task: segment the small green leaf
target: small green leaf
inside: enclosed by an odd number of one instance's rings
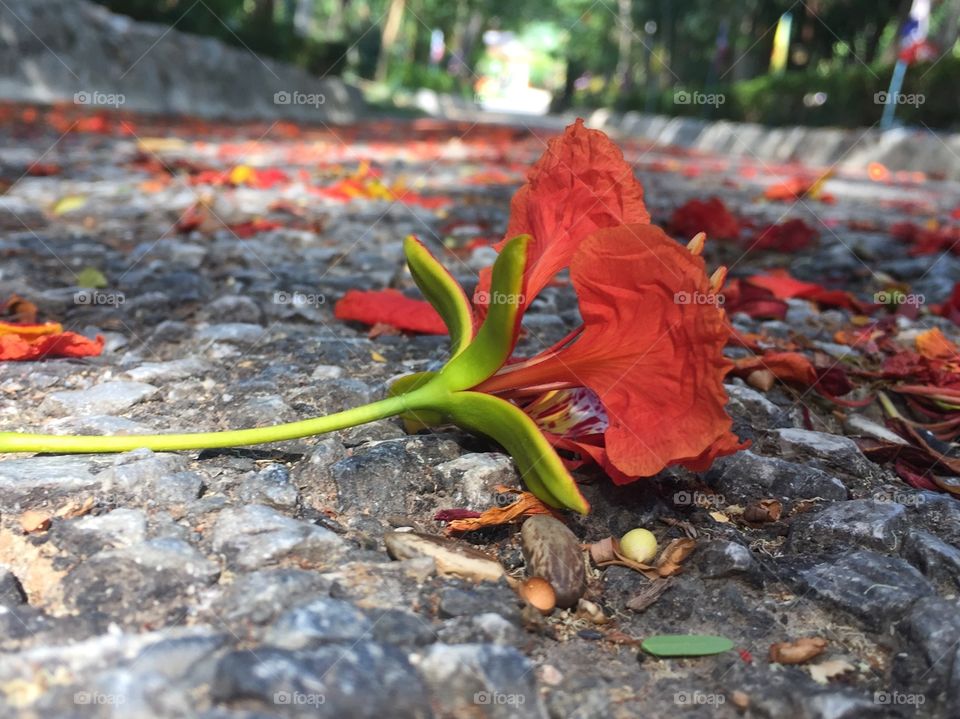
[[[451,340],[451,351],[453,358],[461,353],[473,339],[474,327],[472,307],[463,289],[455,279],[421,242],[411,235],[404,240],[404,249],[410,271],[417,285],[427,300],[437,310],[448,330]]]
[[[107,279],[101,271],[93,267],[89,266],[81,270],[76,276],[77,286],[82,288],[97,289],[107,287],[108,283]]]
[[[711,655],[726,652],[733,648],[734,644],[732,640],[719,636],[690,634],[692,635],[659,635],[647,638],[642,642],[641,647],[644,651],[659,657],[687,657]]]
[[[527,248],[530,238],[527,234],[513,239],[503,248],[493,267],[487,316],[472,342],[463,352],[451,360],[440,372],[439,380],[450,391],[464,390],[475,386],[499,370],[512,353],[519,327],[520,307],[523,303]]]
[[[556,508],[566,508],[584,514],[589,513],[589,505],[555,451],[534,422],[515,405],[491,395],[472,392],[455,392],[448,396],[443,407],[453,422],[464,429],[485,434],[499,443],[511,454],[528,489],[546,504]]]

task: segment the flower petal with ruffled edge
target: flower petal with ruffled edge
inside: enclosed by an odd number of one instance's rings
[[[585,329],[569,347],[505,368],[479,386],[480,391],[499,392],[526,387],[588,387],[601,399],[609,425],[603,435],[608,460],[624,474],[633,477],[652,476],[675,462],[701,467],[716,456],[734,452],[741,445],[730,432],[732,421],[725,410],[726,396],[722,380],[732,365],[722,355],[730,331],[701,259],[673,241],[659,228],[648,225],[632,225],[600,230],[582,242],[571,264],[571,277],[578,296]]]
[[[620,150],[604,132],[586,128],[582,119],[577,119],[563,134],[549,141],[545,153],[530,170],[527,181],[512,198],[509,224],[503,240],[495,248],[500,251],[509,239],[529,233],[533,239],[529,248],[526,306],[562,270],[567,267],[581,241],[598,229],[633,223],[649,223],[650,217],[643,200],[643,189]],[[489,274],[483,271],[473,301],[482,311],[489,288]]]

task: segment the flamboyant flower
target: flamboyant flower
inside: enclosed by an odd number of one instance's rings
[[[587,130],[580,120],[552,143],[512,202],[512,219],[493,268],[482,276],[475,306],[438,260],[417,239],[409,237],[403,245],[412,277],[445,325],[451,338],[451,359],[438,371],[410,375],[395,382],[387,399],[330,416],[276,426],[227,432],[93,438],[0,433],[0,451],[123,451],[140,447],[162,450],[245,445],[307,436],[397,415],[418,426],[449,423],[490,436],[511,453],[529,490],[548,505],[586,512],[589,507],[554,447],[579,455],[572,463],[597,462],[620,484],[653,475],[672,463],[704,471],[715,457],[740,448],[724,408],[726,397],[722,381],[732,365],[721,355],[730,333],[718,293],[726,271],[707,276],[702,258],[703,236],[697,236],[686,249],[649,223],[640,185],[620,153],[603,133]],[[537,293],[568,267],[584,323],[561,342],[530,358],[513,358],[523,313]]]

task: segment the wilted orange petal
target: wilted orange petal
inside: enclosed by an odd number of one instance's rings
[[[474,531],[483,528],[502,525],[523,517],[536,514],[552,514],[551,510],[535,496],[528,492],[522,492],[517,501],[505,507],[492,507],[486,510],[478,517],[452,520],[447,526],[447,532],[459,532]]]

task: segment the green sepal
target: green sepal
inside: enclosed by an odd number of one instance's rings
[[[427,301],[437,310],[448,330],[451,341],[451,356],[455,357],[465,350],[473,338],[474,324],[472,307],[463,289],[456,280],[419,240],[411,235],[404,239],[404,251],[412,277]]]
[[[555,508],[565,508],[584,514],[589,513],[589,505],[556,452],[533,421],[516,406],[495,396],[474,392],[456,392],[447,397],[442,405],[451,421],[466,430],[487,435],[502,445],[513,458],[528,489],[543,502]]]
[[[440,371],[438,379],[449,392],[472,388],[492,375],[503,366],[513,351],[523,299],[528,244],[531,239],[527,234],[511,239],[500,253],[493,267],[487,316],[470,345],[461,353],[454,358]]]

